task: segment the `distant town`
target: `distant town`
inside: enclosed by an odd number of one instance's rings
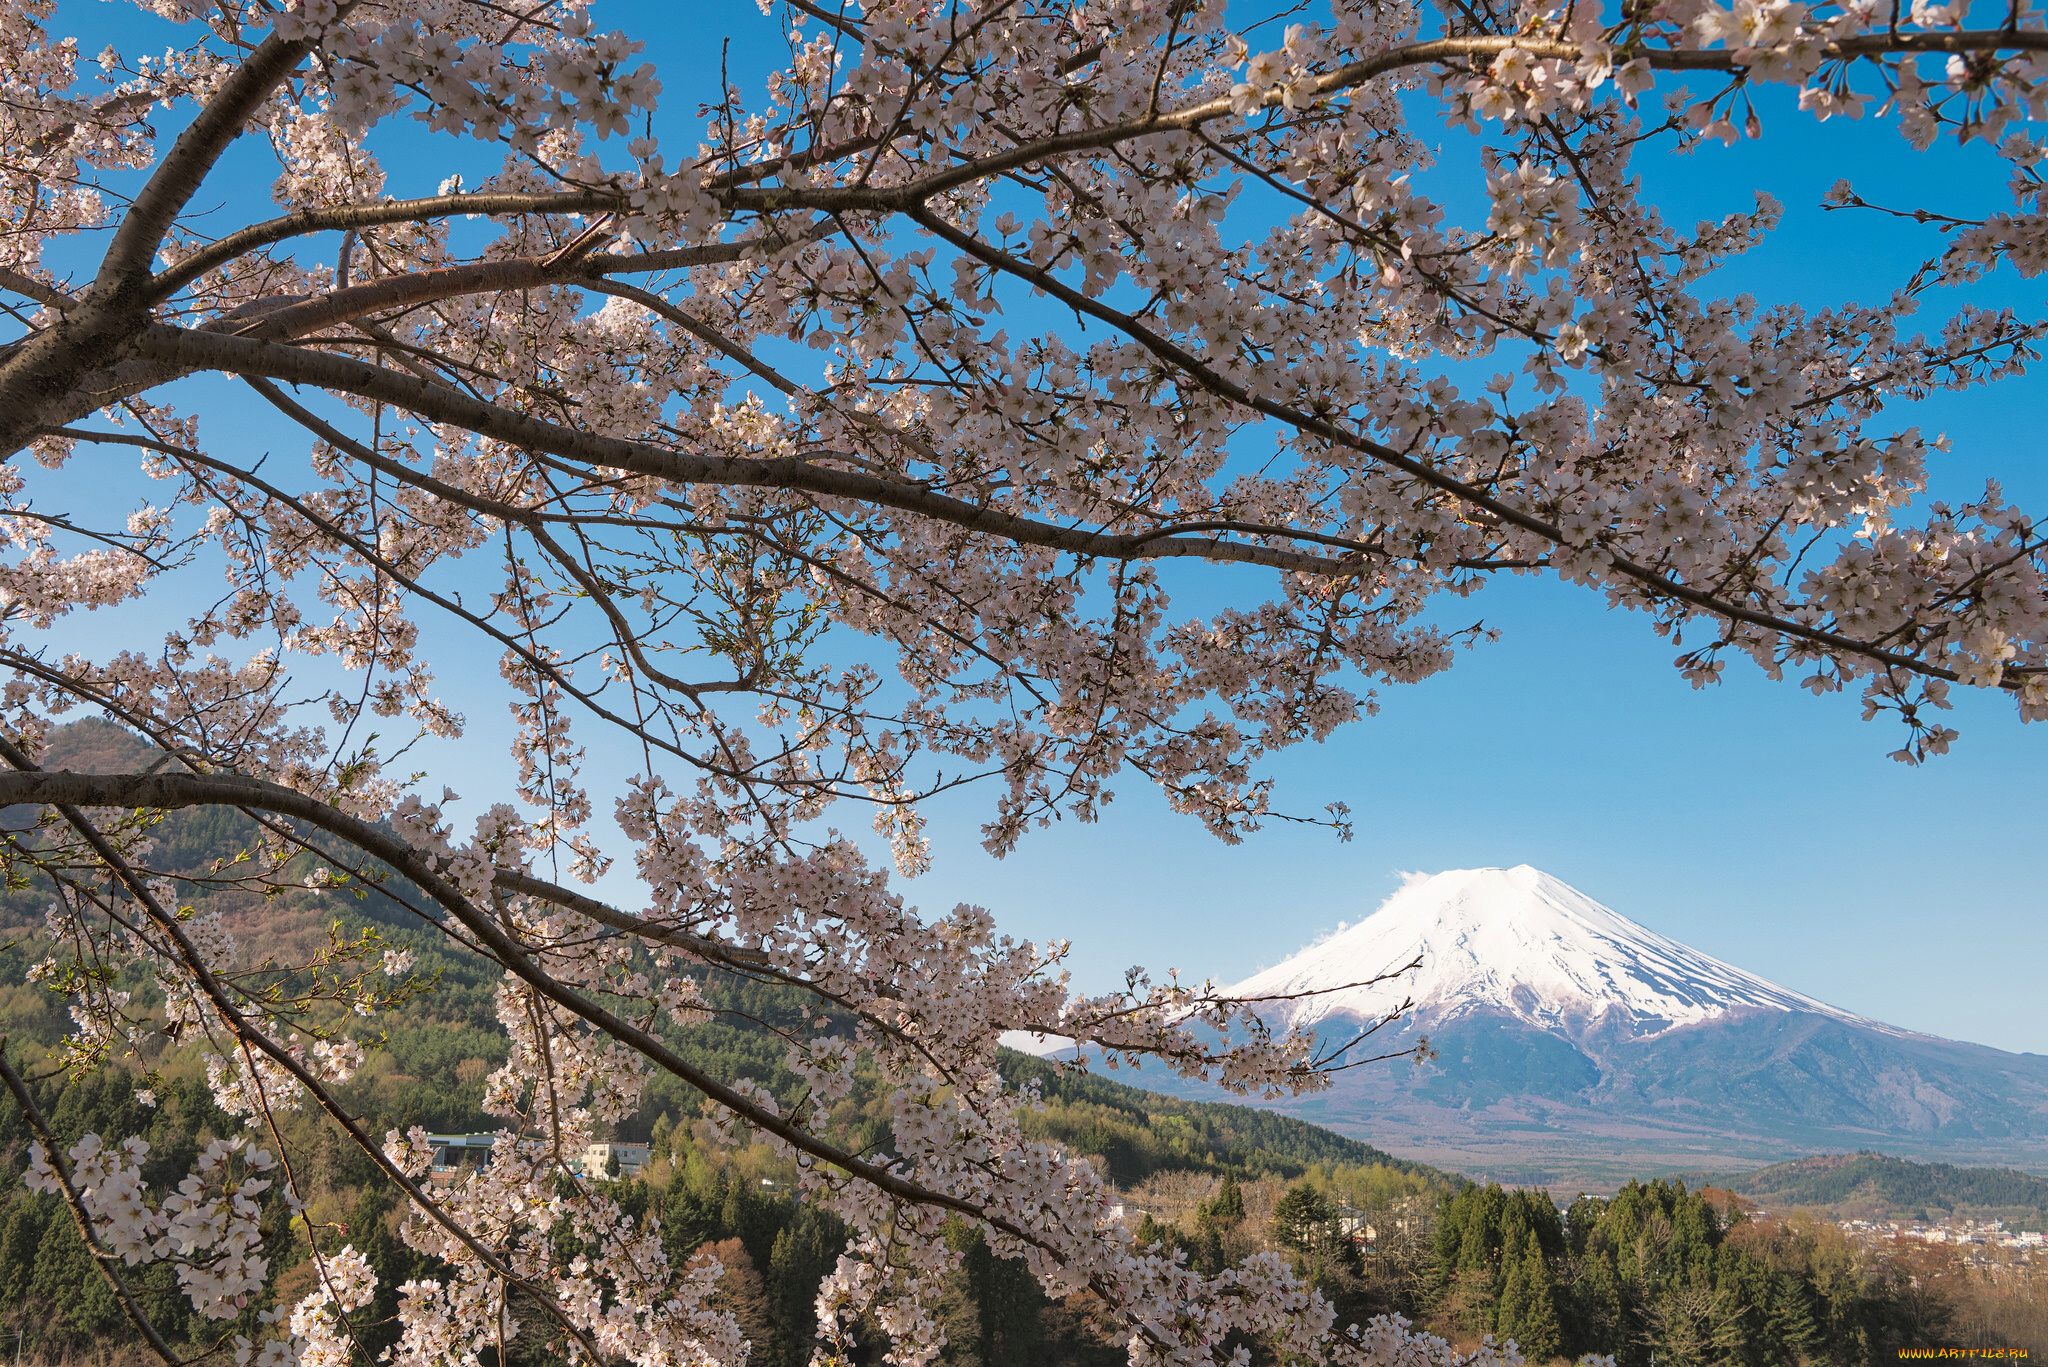
[[[1967,1260],[1970,1250],[2004,1249],[2018,1251],[2024,1260],[2034,1250],[2048,1248],[2048,1234],[2038,1230],[2020,1231],[2008,1230],[2002,1220],[1957,1219],[1926,1223],[1860,1219],[1842,1219],[1835,1222],[1853,1241],[1864,1244],[1903,1240],[1959,1246]]]

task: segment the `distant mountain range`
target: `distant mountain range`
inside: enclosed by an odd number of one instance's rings
[[[1539,870],[1526,867],[1450,871],[1412,880],[1371,916],[1228,990],[1235,996],[1274,999],[1265,1014],[1274,1026],[1303,1025],[1334,1046],[1413,999],[1409,1012],[1370,1041],[1374,1052],[1403,1051],[1426,1037],[1436,1057],[1419,1067],[1400,1060],[1347,1070],[1327,1092],[1281,1104],[1288,1112],[1438,1165],[1519,1181],[1616,1180],[1648,1170],[1728,1170],[1815,1151],[1875,1148],[1927,1158],[2048,1167],[2048,1058],[1925,1036],[1841,1010],[1719,961],[1641,926]],[[1418,970],[1388,981],[1359,985],[1419,958]],[[1141,1085],[1184,1090],[1147,1074]]]

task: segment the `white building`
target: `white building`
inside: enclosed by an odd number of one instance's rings
[[[615,1159],[617,1176],[624,1178],[637,1176],[649,1161],[651,1153],[650,1145],[645,1143],[593,1143],[585,1147],[578,1166],[584,1175],[599,1178],[611,1175]]]

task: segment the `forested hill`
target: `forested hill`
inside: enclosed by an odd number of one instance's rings
[[[1063,1138],[1080,1151],[1103,1154],[1112,1168],[1137,1166],[1121,1153],[1127,1126],[1141,1131],[1165,1153],[1208,1154],[1214,1162],[1285,1175],[1311,1166],[1384,1167],[1436,1181],[1455,1180],[1426,1165],[1395,1157],[1362,1142],[1287,1115],[1242,1105],[1184,1100],[1148,1091],[1095,1074],[1073,1072],[1047,1060],[1005,1050],[999,1070],[1014,1087],[1036,1082],[1042,1095],[1077,1121]],[[1150,1166],[1183,1166],[1162,1161]]]
[[[2009,1168],[1970,1168],[1941,1163],[1921,1163],[1866,1150],[1852,1155],[1819,1155],[1772,1166],[1722,1182],[1730,1189],[1774,1209],[1814,1206],[1850,1214],[1917,1219],[1949,1215],[2003,1218],[2030,1228],[2048,1228],[2048,1180]]]

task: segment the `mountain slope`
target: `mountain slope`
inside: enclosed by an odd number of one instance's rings
[[[1275,1004],[1273,1019],[1309,1026],[1331,1017],[1374,1018],[1394,1011],[1406,997],[1438,1021],[1494,1012],[1548,1030],[1574,1033],[1604,1021],[1625,1026],[1633,1036],[1658,1034],[1748,1008],[1822,1015],[1870,1028],[1889,1030],[1709,957],[1629,920],[1549,875],[1526,865],[1510,869],[1457,870],[1411,880],[1373,915],[1232,988],[1232,995],[1283,997],[1315,990],[1319,994]],[[1419,970],[1379,983],[1349,987],[1420,959]]]
[[[1436,1056],[1426,1064],[1386,1063],[1347,1070],[1326,1093],[1285,1103],[1287,1111],[1427,1161],[1519,1180],[1565,1181],[1653,1168],[1738,1167],[1817,1150],[1878,1148],[1926,1157],[2048,1167],[2048,1059],[1930,1037],[1860,1017],[1712,958],[1637,924],[1537,869],[1457,870],[1411,881],[1369,917],[1229,989],[1233,995],[1272,998],[1264,1013],[1275,1026],[1302,1025],[1333,1046],[1412,1000],[1408,1014],[1371,1038],[1374,1052],[1406,1050],[1427,1039]],[[1414,972],[1372,983],[1418,959]]]

